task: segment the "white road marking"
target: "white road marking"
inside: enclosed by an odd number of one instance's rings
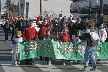
[[[83,72],[90,72],[90,69],[93,67],[89,67],[84,71],[81,69],[84,68],[84,65],[78,64],[80,65],[71,65],[77,68]],[[94,72],[103,72],[101,71],[96,69]]]
[[[26,72],[18,65],[12,65],[12,61],[0,61],[0,65],[1,65],[5,72]]]
[[[37,66],[43,71],[46,72],[63,72],[63,71],[52,65],[41,65],[43,64],[39,61],[36,61],[35,64]]]

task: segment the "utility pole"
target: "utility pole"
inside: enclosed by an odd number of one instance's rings
[[[40,0],[40,15],[42,12],[42,0]]]

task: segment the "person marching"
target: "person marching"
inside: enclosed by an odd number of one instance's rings
[[[38,34],[37,30],[32,26],[34,25],[32,20],[29,21],[29,26],[25,28],[23,36],[25,42],[28,41],[33,40],[37,40],[38,38]],[[31,59],[27,59],[25,60],[25,64],[34,64],[34,59],[32,57]]]
[[[60,36],[60,43],[65,42],[70,42],[71,40],[70,41],[70,36],[68,32],[68,28],[64,28],[63,31],[63,32]],[[66,60],[63,59],[62,62],[63,65],[65,65]]]
[[[42,40],[43,40],[43,36],[45,36],[48,30],[51,30],[51,28],[49,24],[48,25],[48,20],[46,19],[44,19],[42,24],[40,24],[40,18],[38,16],[36,23],[39,27],[40,28],[39,33],[39,39]],[[41,55],[40,58],[41,62],[43,59],[43,57]]]
[[[21,31],[19,31],[18,30],[17,35],[16,37],[12,39],[12,49],[13,53],[12,54],[12,61],[14,65],[19,64],[19,57],[18,59],[19,55],[18,52],[19,54],[18,44],[19,42],[23,42],[23,38],[21,37],[22,35]]]
[[[81,41],[79,37],[76,37],[80,34],[79,31],[75,31],[75,33],[76,34],[72,35],[72,42],[73,42],[81,44]],[[74,59],[73,64],[80,64],[80,60],[75,60]]]
[[[43,40],[52,40],[53,38],[51,34],[51,31],[49,29],[47,32],[47,35],[43,36]],[[51,63],[50,58],[49,57],[45,57],[45,61],[47,61],[47,64],[50,65]]]
[[[94,28],[95,23],[91,20],[88,20],[86,23],[86,25],[88,29],[86,29],[85,34],[84,32],[83,36],[79,36],[81,40],[87,40],[87,43],[84,55],[85,63],[85,65],[83,69],[81,70],[86,70],[88,66],[89,60],[89,58],[91,62],[93,67],[93,68],[89,70],[91,71],[95,71],[96,69],[96,62],[94,54],[96,47],[96,45],[100,43],[100,41],[99,37]]]

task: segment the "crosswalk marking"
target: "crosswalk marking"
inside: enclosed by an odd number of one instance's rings
[[[73,66],[81,70],[83,70],[81,69],[85,66],[83,65],[71,65]],[[87,70],[83,72],[90,72],[90,69],[93,67],[89,67],[86,69]],[[95,72],[101,72],[103,71],[98,70],[95,70]]]
[[[0,61],[0,64],[3,70],[4,71],[0,71],[1,72],[17,72],[15,71],[20,72],[26,72],[21,66],[17,65],[12,65],[12,61]],[[53,65],[45,65],[41,63],[43,62],[39,61],[35,61],[35,66],[38,67],[40,68],[38,69],[40,69],[44,72],[65,72],[63,71],[57,67]],[[83,70],[81,69],[85,66],[82,64],[78,64],[80,65],[69,65],[72,66],[79,69],[79,70]],[[101,64],[104,66],[108,66],[108,61],[100,61],[100,65]],[[88,67],[86,71],[80,71],[83,72],[90,72],[90,69],[93,67]],[[103,71],[97,70],[94,72],[101,72]]]
[[[26,72],[18,65],[12,65],[12,61],[7,62],[9,61],[3,61],[1,62],[0,63],[0,64],[4,70],[6,72],[17,72],[15,71],[20,72]]]
[[[108,61],[100,61],[101,64],[105,66],[108,66]],[[106,63],[106,64],[105,65],[105,63]]]
[[[43,71],[46,72],[62,72],[62,70],[61,70],[56,67],[52,65],[42,65],[40,61],[36,61],[35,64],[37,66]]]

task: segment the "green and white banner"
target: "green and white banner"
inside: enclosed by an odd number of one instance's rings
[[[20,60],[28,59],[33,58],[39,56],[49,57],[52,58],[59,59],[74,60],[84,60],[85,46],[81,46],[81,44],[75,43],[71,43],[65,42],[60,44],[59,42],[51,40],[38,40],[34,41],[30,41],[22,43],[20,43],[18,44],[20,52]],[[108,58],[108,47],[107,49],[108,45],[108,42],[103,42],[101,43],[99,44],[101,45],[97,45],[95,53],[95,57],[98,59],[104,59]]]

